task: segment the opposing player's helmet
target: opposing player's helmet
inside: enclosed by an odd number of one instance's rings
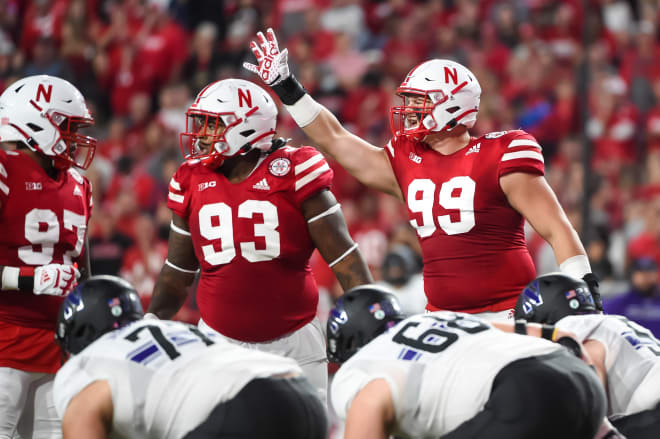
[[[273,100],[265,90],[251,82],[240,79],[225,79],[208,85],[198,95],[186,114],[186,131],[180,135],[180,144],[185,159],[199,159],[208,166],[217,167],[227,158],[240,153],[246,153],[254,148],[266,151],[270,149],[275,130],[277,115],[277,108]],[[200,141],[205,138],[210,139],[210,143],[207,147]]]
[[[335,306],[330,312],[327,323],[328,355],[329,361],[341,363],[347,360],[360,348],[379,335],[405,318],[397,299],[386,287],[372,284],[355,287],[349,290],[338,300]]]
[[[59,311],[56,332],[56,340],[64,352],[77,354],[94,341],[106,333],[142,318],[144,313],[137,291],[129,283],[118,277],[106,275],[92,276],[78,285],[66,298],[61,306]]]
[[[515,318],[540,323],[554,324],[559,320],[569,315],[594,314],[598,312],[588,286],[584,281],[562,273],[549,273],[538,277],[529,283],[522,292],[515,307]]]
[[[403,100],[403,106],[395,106],[391,108],[391,128],[393,135],[409,135],[420,139],[433,132],[449,131],[459,124],[471,128],[476,121],[481,92],[480,84],[472,72],[462,65],[453,61],[444,59],[434,59],[425,62],[412,69],[397,89],[397,93]]]
[[[84,98],[77,88],[67,81],[57,77],[46,75],[38,75],[24,78],[12,83],[0,96],[0,142],[18,141],[23,143],[32,150],[52,158],[54,166],[62,170],[73,165],[86,170],[91,163],[96,149],[96,139],[76,132],[80,128],[92,125],[94,122],[87,108]]]

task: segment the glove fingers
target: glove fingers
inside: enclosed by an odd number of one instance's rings
[[[286,48],[281,52],[280,53],[279,60],[279,64],[283,66],[289,65],[288,64],[288,49]]]
[[[75,276],[75,280],[78,280],[80,278],[81,274],[79,270],[74,266],[73,269],[73,275]]]
[[[259,41],[259,44],[263,50],[263,51],[267,53],[268,46],[268,42],[266,38],[263,33],[264,32],[259,31],[258,33],[257,31],[257,37]]]
[[[257,62],[261,62],[261,61],[263,57],[263,53],[260,47],[253,41],[250,42],[250,47],[255,56],[257,60]]]
[[[259,70],[258,66],[255,65],[247,62],[244,62],[242,67],[249,71],[256,74],[259,74]]]
[[[268,42],[272,45],[271,48],[271,53],[279,53],[279,48],[277,39],[274,32],[272,28],[268,28],[266,32],[267,32],[267,38]]]

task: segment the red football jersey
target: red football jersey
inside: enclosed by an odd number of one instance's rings
[[[524,219],[508,202],[499,184],[500,177],[513,171],[544,175],[544,164],[540,146],[532,136],[520,130],[485,134],[479,138],[472,138],[468,146],[450,155],[444,155],[434,151],[424,144],[404,137],[395,137],[386,146],[387,153],[407,206],[410,222],[416,230],[422,247],[424,266],[424,284],[430,310],[442,309],[467,312],[499,311],[513,308],[520,292],[535,276],[535,267],[526,246],[523,229]]]
[[[32,158],[18,151],[0,151],[0,222],[4,231],[0,237],[0,265],[15,266],[39,266],[52,263],[69,264],[76,262],[83,251],[88,222],[92,207],[92,199],[90,182],[73,169],[60,173],[56,180],[51,179]],[[18,351],[28,359],[32,354],[25,350],[45,349],[57,360],[60,351],[52,340],[59,308],[64,298],[45,295],[36,295],[23,291],[1,291],[0,296],[0,321],[6,324],[51,331],[48,336],[44,336],[41,343],[28,339],[19,346],[14,343],[11,347],[0,342],[0,365],[11,363],[9,367],[16,367]],[[34,366],[30,361],[29,370],[34,370]]]
[[[197,301],[203,320],[220,333],[238,340],[253,342],[271,340],[302,327],[314,318],[318,300],[318,290],[311,271],[310,260],[314,245],[308,232],[307,223],[300,210],[301,203],[310,196],[331,186],[333,173],[321,154],[311,147],[293,148],[287,146],[267,155],[244,181],[231,184],[223,174],[210,170],[197,161],[184,162],[172,178],[169,188],[168,205],[175,213],[187,221],[191,234],[195,253],[201,267],[201,275],[197,291]]]

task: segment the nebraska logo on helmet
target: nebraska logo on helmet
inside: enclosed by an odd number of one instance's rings
[[[477,114],[480,100],[481,88],[475,76],[465,67],[453,61],[440,59],[434,59],[425,62],[412,69],[398,88],[397,93],[403,100],[403,105],[391,107],[391,128],[394,136],[403,135],[412,136],[421,140],[425,136],[433,132],[449,131],[459,124],[471,128],[476,121]]]

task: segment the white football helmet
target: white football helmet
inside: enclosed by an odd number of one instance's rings
[[[59,169],[66,169],[73,165],[86,170],[91,163],[95,153],[96,139],[76,133],[79,128],[92,125],[94,122],[87,108],[84,98],[77,88],[67,81],[57,77],[46,75],[37,75],[23,78],[10,85],[0,96],[0,142],[22,142],[30,149],[53,159],[53,165]]]
[[[434,59],[425,62],[412,69],[398,88],[396,93],[403,98],[403,106],[395,106],[391,108],[391,128],[394,135],[410,135],[420,139],[432,132],[449,131],[459,124],[471,128],[475,123],[480,100],[481,88],[475,76],[464,66],[451,60],[439,59]]]
[[[200,159],[206,166],[217,167],[228,157],[246,153],[254,148],[267,152],[271,147],[275,129],[278,110],[272,98],[265,90],[253,83],[242,79],[225,79],[208,85],[198,95],[186,114],[186,131],[180,135],[180,144],[185,159]]]

